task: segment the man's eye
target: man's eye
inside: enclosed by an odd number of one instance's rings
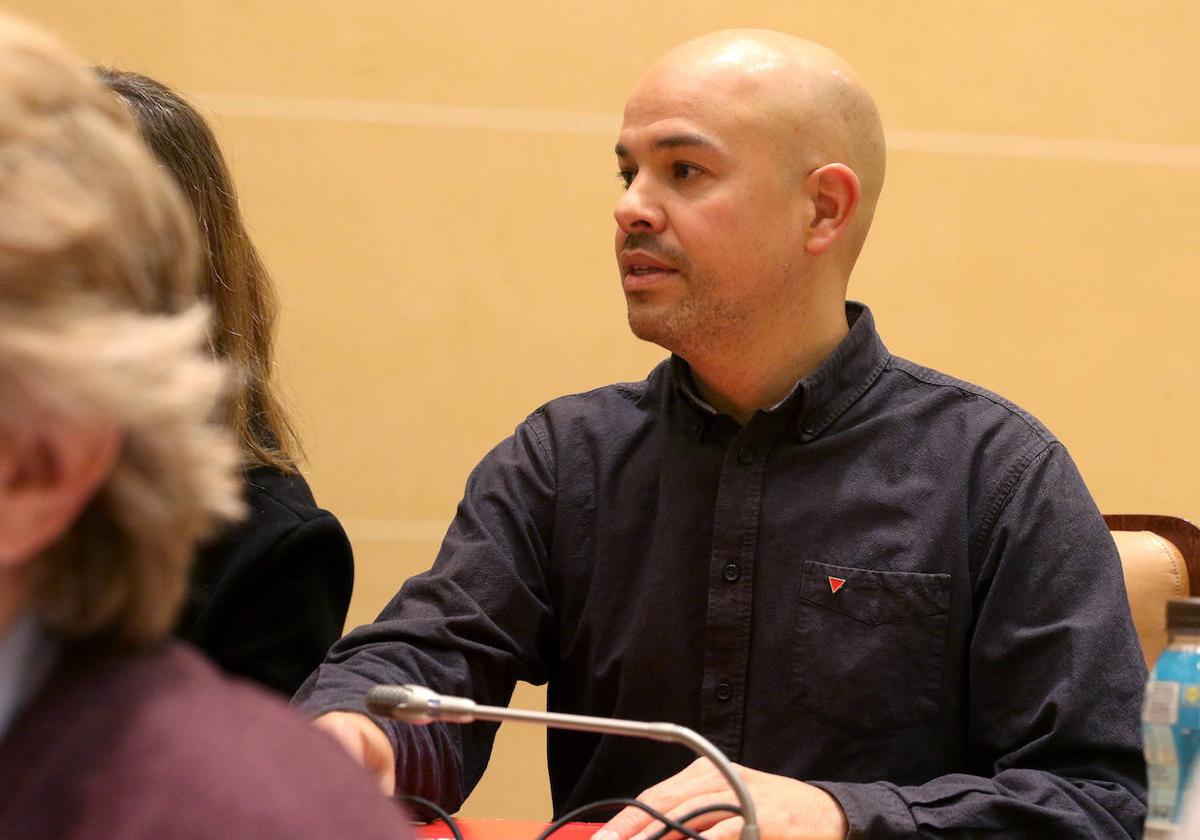
[[[696,175],[701,174],[703,170],[696,166],[688,163],[681,162],[677,162],[672,165],[673,176],[677,179],[682,180],[693,179]]]
[[[628,189],[631,184],[636,173],[635,170],[626,169],[618,170],[617,177],[622,183],[624,188]]]

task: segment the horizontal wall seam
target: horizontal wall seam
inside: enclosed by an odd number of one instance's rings
[[[197,93],[194,98],[220,115],[269,119],[342,122],[436,128],[462,128],[614,136],[620,125],[620,116],[611,114],[463,106],[453,106],[361,100],[210,93]]]
[[[434,128],[457,128],[616,137],[620,122],[619,114],[440,105],[348,99],[217,93],[195,93],[195,99],[219,115],[248,118],[336,122]],[[887,131],[889,151],[900,152],[1149,165],[1183,168],[1200,168],[1200,145],[1169,144],[1044,137],[1010,134],[985,134],[897,129]]]
[[[1043,137],[1007,134],[979,134],[907,130],[887,131],[888,150],[925,153],[1131,164],[1191,168],[1200,168],[1200,146]]]
[[[356,518],[342,518],[341,522],[352,543],[365,542],[375,542],[440,544],[446,533],[448,526],[448,520],[423,520]]]

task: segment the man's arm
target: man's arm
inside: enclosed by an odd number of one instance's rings
[[[496,726],[410,726],[366,716],[365,691],[378,683],[415,683],[491,705],[506,705],[517,679],[540,684],[546,680],[545,644],[552,635],[553,614],[545,571],[554,518],[554,471],[540,434],[541,415],[534,414],[476,467],[432,569],[407,581],[374,623],[355,630],[332,647],[326,660],[303,685],[292,702],[311,713],[354,712],[358,715],[323,718],[321,724],[370,767],[379,768],[388,757],[378,733],[383,733],[394,761],[396,788],[457,809],[482,774],[490,753]]]
[[[981,567],[974,589],[976,626],[969,643],[967,756],[970,766],[962,772],[904,788],[883,780],[872,783],[816,782],[812,785],[759,773],[754,786],[773,802],[790,795],[797,808],[769,810],[781,817],[769,827],[774,837],[814,840],[836,829],[836,820],[809,821],[801,813],[825,814],[824,803],[809,794],[814,785],[831,794],[845,813],[851,838],[1054,837],[1139,837],[1145,812],[1144,768],[1140,745],[1139,708],[1146,673],[1129,612],[1119,559],[1110,536],[1073,463],[1061,446],[1055,443],[1032,459],[1003,499],[980,555]],[[648,792],[661,809],[677,815],[698,801],[694,766]],[[632,837],[645,823],[630,812],[622,812],[609,825],[621,837]],[[711,836],[723,836],[728,831],[718,825]]]
[[[989,532],[976,585],[975,630],[969,642],[967,755],[971,764],[964,773],[941,777],[919,786],[820,784],[839,799],[855,832],[894,836],[915,830],[920,837],[946,837],[1003,829],[1009,836],[1139,837],[1145,812],[1145,784],[1139,718],[1145,668],[1130,615],[1119,558],[1107,528],[1067,452],[1056,442],[1032,460],[1013,488]]]

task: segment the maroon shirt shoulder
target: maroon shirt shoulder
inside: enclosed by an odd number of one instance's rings
[[[397,840],[410,836],[404,814],[336,744],[299,714],[251,685],[223,677],[201,656],[179,643],[169,643],[147,653],[93,658],[78,650],[66,653],[47,686],[22,714],[0,745],[0,837],[44,837],[206,840],[210,838],[374,838]]]

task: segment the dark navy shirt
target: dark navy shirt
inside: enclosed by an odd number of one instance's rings
[[[506,704],[516,680],[548,684],[548,706],[555,711],[673,722],[695,728],[741,764],[819,784],[840,800],[855,837],[1139,837],[1145,788],[1138,719],[1144,672],[1114,544],[1067,451],[1036,419],[992,393],[888,354],[865,307],[849,304],[850,335],[785,401],[740,426],[696,397],[686,363],[676,358],[657,367],[646,380],[557,399],[532,414],[476,468],[432,570],[408,581],[375,622],[342,639],[296,697],[308,710],[363,709],[362,695],[373,682],[414,682],[490,704]],[[615,737],[551,731],[547,750],[556,813],[599,798],[635,794],[683,768],[692,759],[681,748]],[[395,747],[400,788],[456,806],[483,773],[495,731],[490,725],[413,727],[383,722]]]

